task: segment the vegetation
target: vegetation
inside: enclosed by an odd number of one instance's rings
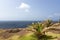
[[[43,23],[39,23],[39,22],[38,23],[32,23],[32,25],[30,26],[30,29],[32,27],[33,30],[30,30],[33,31],[36,36],[38,38],[38,40],[42,40],[43,37],[43,40],[47,40],[46,38],[49,38],[49,36],[47,36],[45,33],[46,33],[46,31],[50,30],[50,29],[55,29],[55,27],[51,27],[52,26],[52,20],[46,20],[46,21],[44,21]],[[51,36],[50,36],[51,37]]]
[[[59,39],[60,40],[60,31],[59,33],[60,29],[59,30],[60,26],[60,23],[59,22],[54,24],[53,25],[52,20],[46,20],[42,22],[33,23],[26,28],[20,29],[16,29],[4,30],[5,29],[2,30],[1,28],[0,33],[0,40],[58,40]],[[55,27],[56,25],[57,23],[57,27]],[[55,26],[54,27],[54,25],[55,25]],[[58,32],[58,33],[57,34],[57,32]]]
[[[32,33],[29,33],[25,35],[20,38],[20,40],[38,40],[36,36]]]
[[[41,23],[38,22],[38,23],[32,23],[31,27],[32,27],[32,29],[34,29],[35,30],[34,33],[37,36],[38,40],[40,40],[41,39],[41,37],[45,37],[46,35],[45,35],[45,30],[48,30],[44,28],[49,27],[51,23],[51,20],[48,20],[46,21],[46,24],[44,25]],[[47,25],[45,26],[45,25]]]
[[[44,27],[48,27],[52,25],[52,20],[48,19],[48,20],[43,21],[43,23],[42,23]]]

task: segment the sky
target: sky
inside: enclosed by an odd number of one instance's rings
[[[60,0],[0,0],[0,21],[25,21],[23,20],[28,21],[38,21],[48,19],[58,20],[60,17]]]

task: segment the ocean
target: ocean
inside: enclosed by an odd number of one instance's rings
[[[40,21],[38,21],[0,21],[0,28],[22,28],[29,27],[27,26],[33,23],[38,22]]]

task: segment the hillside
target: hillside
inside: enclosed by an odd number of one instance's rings
[[[31,40],[32,37],[30,37],[30,35],[34,35],[34,32],[32,31],[27,30],[27,28],[14,28],[14,29],[0,29],[0,40]],[[51,27],[54,27],[55,29],[50,29],[50,30],[46,31],[46,34],[47,36],[52,36],[52,39],[51,40],[60,40],[60,24],[58,23],[53,24]],[[35,38],[34,40],[37,40],[37,38]],[[48,37],[49,38],[49,37]],[[51,37],[50,38],[51,38]]]

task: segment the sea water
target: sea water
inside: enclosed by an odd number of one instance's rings
[[[24,28],[29,26],[27,25],[30,25],[35,22],[39,22],[37,21],[0,21],[0,28]]]

